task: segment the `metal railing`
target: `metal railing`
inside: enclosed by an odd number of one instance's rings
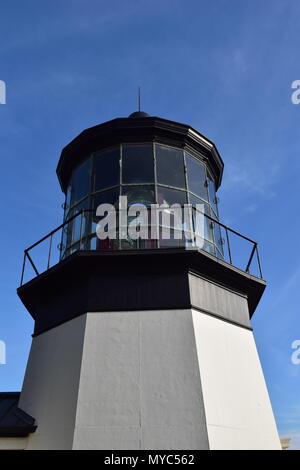
[[[98,250],[102,248],[92,248],[92,239],[96,239],[96,233],[91,230],[92,224],[91,214],[97,211],[90,209],[83,209],[63,222],[63,223],[26,249],[24,250],[24,254],[20,286],[23,286],[26,267],[28,262],[36,277],[40,274],[67,257],[75,251],[84,250]],[[205,251],[229,264],[257,277],[263,278],[261,264],[258,249],[258,244],[254,241],[206,214],[202,214],[213,233],[213,240],[207,239],[205,247],[199,248]],[[63,242],[64,237],[67,238],[67,234],[69,230],[73,230],[75,220],[80,217],[80,221],[78,225],[80,227],[79,236],[68,245],[66,247]],[[197,243],[193,244],[190,239],[181,248],[197,247]],[[33,251],[43,246],[42,250],[37,254],[34,263],[33,256]],[[194,241],[197,236],[196,232],[191,229],[187,231],[194,236]],[[118,249],[122,250],[126,249],[120,243],[114,250]],[[160,249],[160,242],[158,238],[156,249]],[[145,247],[136,245],[135,249],[145,249]],[[40,269],[37,261],[43,262]],[[194,206],[190,205],[191,210],[196,210]],[[218,239],[216,239],[217,230],[219,233]],[[49,247],[45,249],[45,241]],[[234,242],[231,237],[236,237]],[[56,238],[56,250],[54,247]],[[245,244],[241,247],[241,241]],[[255,262],[255,268],[253,268]]]

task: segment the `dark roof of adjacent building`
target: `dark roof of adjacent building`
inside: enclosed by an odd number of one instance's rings
[[[18,407],[20,392],[0,392],[0,437],[24,437],[36,430],[35,420],[33,418]]]

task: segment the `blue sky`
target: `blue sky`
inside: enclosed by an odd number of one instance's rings
[[[254,332],[280,434],[293,438],[293,448],[300,448],[300,402],[299,397],[300,367],[291,363],[291,343],[300,337],[299,305],[300,301],[299,215],[300,163],[300,105],[291,104],[291,83],[300,77],[299,47],[299,25],[300,3],[289,0],[209,0],[118,1],[86,0],[17,1],[11,0],[0,4],[0,78],[7,84],[7,105],[0,105],[1,206],[0,339],[7,343],[7,365],[0,365],[0,390],[20,390],[30,344],[33,322],[16,295],[20,277],[23,249],[61,223],[63,197],[56,178],[55,171],[61,148],[83,129],[116,117],[126,116],[136,109],[137,86],[142,85],[142,108],[150,114],[190,124],[216,143],[225,163],[223,184],[219,194],[222,221],[259,242],[264,276],[269,285],[253,319]]]

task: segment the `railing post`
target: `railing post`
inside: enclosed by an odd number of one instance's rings
[[[25,250],[24,252],[23,262],[22,269],[21,277],[20,286],[22,286],[23,282],[25,268],[26,258],[27,254]]]
[[[38,277],[39,273],[34,264],[27,250],[26,254],[30,263],[32,266],[34,270],[36,275],[37,275]]]
[[[257,243],[254,243],[251,253],[249,260],[246,267],[245,272],[247,272],[248,274],[250,266],[255,252],[257,247]]]
[[[51,256],[52,248],[52,240],[53,234],[51,234],[50,239],[49,249],[48,258],[47,269],[49,269],[50,265]]]
[[[256,243],[256,252],[257,258],[259,269],[261,279],[263,279],[262,271],[261,267],[260,258],[258,250],[258,246]]]
[[[227,227],[225,229],[227,242],[228,252],[229,256],[230,264],[232,264],[232,259],[230,245],[228,232]]]

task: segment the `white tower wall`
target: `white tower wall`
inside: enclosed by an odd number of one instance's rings
[[[28,437],[28,449],[214,449],[281,449],[269,398],[251,330],[225,318],[226,310],[217,316],[208,312],[207,296],[205,302],[206,312],[195,309],[87,313],[34,337],[19,406],[37,420],[38,429]],[[216,306],[218,296],[227,295],[227,307],[232,296],[232,311],[245,303],[242,297],[214,285],[215,294],[213,302]]]
[[[210,450],[227,450],[251,449],[262,450],[280,450],[281,448],[273,413],[252,332],[244,328],[229,323],[197,311],[193,311],[193,317],[205,409]]]

